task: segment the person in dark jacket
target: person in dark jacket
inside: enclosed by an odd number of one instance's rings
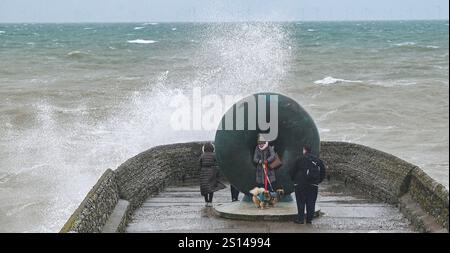
[[[216,165],[216,161],[214,151],[214,146],[210,143],[206,143],[202,149],[203,152],[199,160],[200,166],[200,190],[201,194],[205,199],[206,207],[212,207],[212,203],[213,197],[214,192],[225,188],[225,185],[218,180],[219,174]]]
[[[275,188],[276,178],[274,169],[267,168],[265,172],[264,167],[273,162],[276,158],[276,154],[273,146],[270,146],[268,141],[264,140],[260,134],[258,137],[258,143],[255,149],[254,154],[253,161],[256,165],[256,186],[261,188],[265,188],[266,172],[268,178],[267,182],[270,183]],[[272,190],[275,191],[275,189]]]
[[[289,172],[291,178],[294,183],[295,189],[295,193],[297,204],[298,212],[298,216],[294,223],[303,224],[304,222],[305,206],[306,208],[306,223],[311,224],[314,216],[315,208],[318,192],[318,184],[322,182],[325,177],[326,173],[326,168],[322,160],[315,156],[311,152],[311,148],[308,144],[303,147],[303,156],[298,158],[297,159],[296,164]],[[318,168],[320,168],[318,181],[314,182],[310,182],[311,178],[307,175],[314,164],[317,164]]]

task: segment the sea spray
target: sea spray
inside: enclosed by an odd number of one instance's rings
[[[215,131],[174,131],[170,125],[170,116],[174,109],[168,106],[176,94],[190,95],[193,87],[200,87],[205,94],[236,95],[236,100],[241,96],[260,91],[274,91],[278,90],[286,70],[291,51],[287,44],[288,36],[280,25],[272,24],[241,24],[210,25],[201,31],[202,43],[192,54],[197,56],[192,60],[197,69],[187,78],[174,81],[170,77],[179,75],[176,69],[169,68],[161,71],[125,98],[112,105],[111,112],[105,115],[98,115],[99,110],[82,101],[70,105],[70,110],[61,109],[61,105],[54,103],[50,95],[36,101],[31,108],[35,121],[31,121],[31,127],[15,133],[14,141],[8,148],[12,155],[1,161],[1,168],[8,168],[8,172],[2,174],[0,184],[15,185],[1,191],[3,196],[8,195],[16,200],[13,208],[3,205],[1,210],[9,210],[9,215],[16,217],[15,225],[11,224],[10,231],[27,231],[31,232],[56,231],[60,228],[104,170],[108,168],[115,168],[130,157],[153,146],[170,143],[212,139]],[[69,59],[85,55],[82,50],[74,50],[64,54]],[[135,39],[124,41],[133,44],[151,44],[157,42],[152,40]],[[89,97],[90,91],[86,90],[85,94]],[[118,79],[124,82],[131,80]]]

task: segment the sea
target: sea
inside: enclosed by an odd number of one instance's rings
[[[0,23],[0,232],[58,232],[103,172],[109,168],[113,169],[129,158],[156,145],[201,140],[214,140],[214,130],[175,130],[171,125],[174,98],[182,94],[189,98],[194,88],[200,88],[203,95],[233,95],[237,97],[263,91],[273,91],[291,96],[312,116],[320,132],[321,140],[355,142],[387,152],[419,166],[433,178],[448,188],[449,182],[449,31],[448,20],[434,21],[380,21],[316,22],[162,23],[152,22],[134,23],[20,24]]]

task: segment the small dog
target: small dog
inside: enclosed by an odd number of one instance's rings
[[[271,193],[271,199],[269,204],[272,206],[276,205],[281,199],[284,195],[284,190],[282,189],[277,189],[276,192]]]
[[[264,188],[260,188],[256,187],[249,191],[253,196],[252,199],[253,203],[257,206],[255,207],[263,209],[267,206],[265,199],[266,192]]]
[[[252,200],[256,207],[259,208],[264,209],[269,206],[273,206],[280,201],[280,200],[284,194],[284,190],[282,189],[277,189],[276,192],[271,192],[267,191],[263,188],[260,188],[256,187],[249,191],[253,195]]]

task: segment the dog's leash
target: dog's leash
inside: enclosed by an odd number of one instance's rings
[[[270,180],[268,176],[268,168],[267,171],[264,169],[264,173],[267,180],[271,189],[272,189],[272,192],[275,192],[272,185]]]

